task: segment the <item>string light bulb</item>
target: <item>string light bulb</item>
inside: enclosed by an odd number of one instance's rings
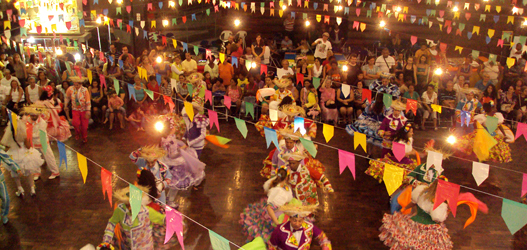
[[[338,6],[338,10],[340,11],[344,8],[342,6]]]
[[[168,3],[169,7],[175,7],[175,2],[173,1],[169,1]]]
[[[523,26],[527,26],[527,20],[526,18],[522,24]]]
[[[236,19],[234,22],[234,24],[236,27],[240,25],[241,23],[239,19]]]
[[[382,20],[381,19],[379,26],[382,28],[386,26],[386,22]]]
[[[104,22],[107,22],[109,19],[107,16],[104,16]]]
[[[97,25],[98,24],[101,24],[102,22],[101,16],[100,18],[99,16],[96,20]]]
[[[440,68],[436,68],[434,72],[435,75],[442,75],[443,74],[443,70]]]
[[[164,127],[164,125],[161,121],[157,121],[154,126],[156,130],[156,131],[160,132],[163,131]]]
[[[59,48],[57,48],[56,51],[56,55],[62,55],[63,53],[63,51]]]
[[[456,5],[455,7],[454,5],[453,10],[455,12],[459,11],[459,9]]]
[[[255,62],[252,62],[251,65],[252,68],[256,68],[257,66]]]
[[[518,9],[515,5],[512,9],[512,13],[517,13],[518,11]]]
[[[343,65],[342,68],[343,71],[346,72],[348,71],[348,66],[347,65]]]
[[[162,22],[162,25],[165,27],[167,27],[169,23],[170,22],[166,19],[165,18]]]
[[[35,43],[35,38],[33,37],[29,37],[27,40],[28,43]]]
[[[454,135],[450,135],[447,139],[447,141],[446,139],[447,143],[451,144],[451,145],[455,144],[457,140],[455,136]]]
[[[287,7],[284,3],[282,6],[282,10],[285,11]]]
[[[117,2],[116,0],[117,4],[122,4],[123,0],[117,0]]]
[[[310,24],[310,21],[308,20],[305,21],[305,25],[307,28]]]
[[[396,9],[397,12],[401,12],[401,10],[402,10],[400,6],[397,6]]]
[[[163,60],[161,56],[159,56],[156,58],[156,62],[158,63],[161,63]]]

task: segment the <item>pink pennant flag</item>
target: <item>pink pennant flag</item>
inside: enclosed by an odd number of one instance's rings
[[[71,21],[67,21],[69,22],[65,22],[66,27],[69,31],[71,28]]]
[[[101,88],[102,87],[105,89],[107,89],[107,86],[105,76],[103,74],[99,74]]]
[[[41,62],[43,62],[43,57],[41,51],[38,52],[39,60]]]
[[[270,8],[274,8],[275,7],[274,2],[270,2]]]
[[[214,124],[215,124],[218,131],[219,132],[220,132],[218,118],[217,112],[216,112],[212,110],[208,109],[208,113],[210,124],[210,128],[211,130]]]
[[[267,65],[261,64],[260,70],[260,74],[265,74],[267,77],[267,69],[268,71]]]
[[[417,41],[417,37],[415,36],[411,36],[411,44],[414,45]]]
[[[524,135],[524,139],[525,137],[527,141],[527,124],[523,123],[518,123],[517,125],[517,129],[515,137],[515,140],[519,138],[522,135]]]
[[[458,196],[459,195],[460,187],[458,184],[447,182],[443,180],[439,179],[437,188],[435,196],[435,200],[433,208],[434,210],[446,200],[454,217],[456,216]]]
[[[522,188],[521,197],[523,197],[527,192],[527,174],[525,173],[523,173]]]
[[[104,52],[100,51],[99,54],[99,58],[101,61],[104,60],[105,56],[104,58]]]
[[[42,26],[40,25],[38,26],[36,26],[37,33],[40,34],[41,34],[42,30]]]
[[[129,14],[131,11],[131,6],[126,6],[126,10]]]
[[[328,4],[324,4],[323,9],[324,11],[328,11]]]
[[[175,233],[182,249],[183,250],[185,249],[184,246],[183,227],[182,218],[181,214],[172,208],[168,206],[165,206],[166,216],[165,221],[166,219],[166,225],[165,244],[171,239],[174,233]]]
[[[153,10],[153,6],[152,3],[148,3],[147,6],[147,10]]]
[[[205,102],[209,101],[209,102],[212,106],[212,92],[209,90],[205,90]]]
[[[440,43],[440,51],[442,52],[446,52],[447,46],[447,44],[445,43]]]
[[[77,74],[77,75],[80,79],[82,76],[80,68],[81,67],[75,66],[75,70]]]
[[[445,25],[443,26],[447,27],[451,27],[451,25],[452,21],[450,20],[446,20],[445,23]]]
[[[217,12],[219,12],[219,8],[218,5],[215,5],[214,7],[214,11]]]
[[[504,41],[502,39],[498,39],[497,46],[497,47],[501,46],[503,49]]]
[[[48,15],[49,22],[50,21],[54,18],[54,15]]]
[[[224,104],[229,110],[231,107],[231,98],[229,96],[225,95],[224,98]]]
[[[19,19],[19,25],[22,27],[26,26],[25,25],[25,19]]]
[[[355,156],[353,153],[338,149],[339,159],[339,170],[341,175],[345,169],[348,168],[349,168],[355,180]]]
[[[444,10],[440,10],[439,13],[439,17],[442,18],[443,18],[445,11]]]
[[[447,29],[447,34],[450,34],[452,30],[452,28],[450,25]]]
[[[101,179],[103,196],[104,198],[105,194],[106,194],[110,203],[111,207],[113,207],[112,200],[112,172],[104,168],[101,168]]]
[[[173,110],[175,106],[175,105],[171,98],[169,97],[171,96],[167,96],[163,95],[164,102],[165,104],[169,104],[170,111],[173,112]]]
[[[298,85],[299,81],[302,85],[303,87],[304,79],[304,75],[300,73],[297,73],[296,76],[297,81],[296,82]]]
[[[468,21],[470,19],[471,15],[471,13],[465,13],[465,17],[467,20]]]
[[[83,1],[83,5],[87,5],[87,0],[83,0],[82,3]]]
[[[402,144],[397,142],[393,142],[392,145],[392,151],[394,155],[399,162],[404,158],[406,154],[405,149],[405,144]]]
[[[358,30],[359,28],[359,22],[358,21],[354,21],[353,23],[353,27],[351,28]]]
[[[360,8],[356,8],[356,13],[357,17],[360,16],[361,10]]]

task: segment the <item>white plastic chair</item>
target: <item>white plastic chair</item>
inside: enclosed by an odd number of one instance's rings
[[[246,46],[246,42],[245,39],[247,35],[247,32],[245,31],[238,31],[236,35],[237,37],[238,35],[238,38],[242,39],[243,43],[243,47],[245,50]]]
[[[228,38],[233,34],[232,31],[228,30],[225,30],[220,34],[219,39],[223,42],[229,41],[228,40]]]

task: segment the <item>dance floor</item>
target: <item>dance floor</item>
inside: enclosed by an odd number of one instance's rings
[[[87,179],[84,185],[76,161],[76,153],[67,149],[68,167],[61,166],[61,177],[54,180],[47,179],[50,173],[46,170],[41,181],[37,182],[37,197],[15,197],[15,185],[10,175],[6,173],[7,184],[11,202],[10,222],[6,225],[0,225],[0,249],[78,249],[89,243],[96,245],[101,242],[105,227],[113,211],[102,192],[99,167],[89,162]],[[203,152],[202,160],[206,163],[206,181],[196,190],[181,192],[178,198],[181,212],[238,245],[246,243],[239,222],[241,212],[249,204],[265,197],[262,187],[265,180],[259,173],[263,160],[269,151],[266,147],[265,139],[258,134],[254,126],[247,124],[249,131],[247,139],[243,138],[232,121],[230,123],[220,122],[222,136],[232,139],[228,150],[208,144]],[[383,214],[389,211],[389,198],[385,186],[364,173],[369,163],[358,156],[356,162],[356,180],[348,170],[339,175],[337,150],[319,146],[317,158],[326,165],[327,173],[336,193],[319,193],[321,205],[317,215],[315,224],[326,232],[332,243],[334,249],[388,249],[377,239]],[[516,236],[511,235],[501,216],[501,199],[473,191],[474,195],[489,206],[489,214],[478,213],[476,221],[464,230],[463,225],[469,216],[468,206],[458,208],[457,217],[450,216],[446,223],[455,249],[527,249],[527,239],[519,237],[526,232],[518,232]],[[66,144],[132,183],[136,178],[136,166],[129,161],[128,154],[141,146],[159,142],[159,138],[150,134],[119,130],[110,131],[99,128],[89,130],[89,143],[84,145],[71,138]],[[451,158],[442,163],[449,181],[513,200],[518,201],[521,189],[521,174],[491,167],[489,178],[478,187],[471,174],[472,162]],[[205,250],[211,249],[207,230],[191,222],[185,241],[186,249]],[[527,143],[523,137],[512,145],[513,162],[509,164],[492,164],[508,169],[527,172],[525,157]],[[336,129],[335,135],[328,145],[364,155],[363,150],[353,151],[353,139],[344,130]],[[440,143],[447,135],[446,130],[434,131],[416,131],[414,146],[422,147],[427,140],[434,138]],[[114,190],[126,186],[124,182],[114,177]],[[322,130],[319,126],[317,141],[323,142]],[[57,161],[59,157],[56,145],[52,145]],[[461,192],[470,191],[461,187]],[[218,133],[214,127],[211,133]]]

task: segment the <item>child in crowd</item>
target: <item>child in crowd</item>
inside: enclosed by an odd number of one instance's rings
[[[213,79],[211,79],[211,75],[210,72],[204,72],[204,78],[203,80],[205,81],[207,88],[207,90],[212,90],[213,84]]]
[[[226,93],[226,89],[224,84],[223,83],[223,79],[218,77],[218,78],[215,79],[215,82],[212,88],[212,93],[213,97],[214,105],[218,106],[221,105],[221,101]]]
[[[315,89],[314,85],[310,84],[308,84],[307,90],[309,91],[307,95],[307,99],[305,104],[304,105],[305,110],[308,117],[310,116],[314,119],[319,114],[321,109],[320,108],[318,100],[317,90]]]
[[[245,73],[241,73],[240,72],[239,77],[237,81],[237,85],[243,90],[245,90],[247,85],[249,84],[249,82],[247,78],[246,79],[246,75]]]
[[[145,124],[145,117],[144,113],[141,109],[141,107],[138,107],[130,116],[125,118],[133,127],[137,129],[137,131],[146,131],[144,130]]]
[[[105,119],[104,123],[106,123],[109,118],[110,124],[109,130],[113,130],[113,123],[116,113],[119,120],[121,129],[122,128],[124,128],[124,118],[126,115],[126,111],[124,107],[123,108],[124,103],[123,99],[116,94],[115,90],[111,89],[109,92],[108,105],[108,109],[106,109]]]

